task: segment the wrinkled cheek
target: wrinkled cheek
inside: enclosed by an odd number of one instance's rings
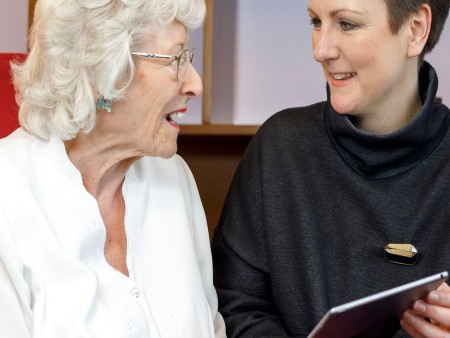
[[[159,131],[159,126],[153,122],[149,121],[143,122],[141,120],[141,123],[134,126],[134,130],[133,135],[134,143],[137,149],[147,155],[147,154],[151,155],[154,151],[161,138]]]

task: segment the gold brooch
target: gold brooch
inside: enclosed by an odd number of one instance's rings
[[[416,248],[411,244],[393,244],[391,243],[384,246],[385,256],[387,260],[393,263],[405,265],[413,265],[417,263],[418,259],[418,252]]]

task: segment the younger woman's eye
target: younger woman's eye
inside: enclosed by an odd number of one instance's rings
[[[321,20],[317,18],[311,18],[310,20],[310,24],[315,28],[320,28],[321,26]]]
[[[357,25],[348,21],[344,20],[340,20],[339,23],[340,28],[344,31],[349,31],[354,29],[358,27]]]

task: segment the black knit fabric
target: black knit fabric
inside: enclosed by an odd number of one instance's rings
[[[379,136],[357,130],[346,117],[336,113],[327,101],[307,107],[287,109],[274,115],[261,128],[250,144],[236,172],[220,221],[213,238],[214,280],[218,292],[220,311],[226,320],[228,337],[306,337],[327,310],[331,307],[445,270],[450,269],[450,111],[446,106],[433,103],[438,83],[435,70],[426,63],[420,73],[420,87],[424,108],[407,126],[389,135]],[[390,263],[385,259],[383,248],[386,243],[412,243],[419,251],[419,262],[412,267]],[[395,337],[408,337],[400,331]]]

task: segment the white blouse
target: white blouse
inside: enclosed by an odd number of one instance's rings
[[[55,137],[45,142],[19,129],[5,139],[0,140],[0,329],[2,338],[40,337],[45,338],[93,337],[124,338],[138,337],[147,338],[168,337],[181,338],[225,337],[225,327],[222,317],[217,311],[217,297],[212,281],[212,265],[206,219],[193,176],[184,161],[178,155],[168,160],[154,157],[145,157],[134,163],[127,173],[123,186],[123,193],[126,205],[125,225],[127,238],[127,262],[129,278],[108,265],[104,255],[105,229],[95,198],[85,190],[80,173],[68,159],[63,142]]]

